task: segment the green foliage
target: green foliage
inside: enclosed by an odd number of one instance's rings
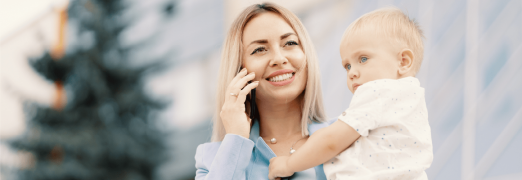
[[[34,69],[49,80],[63,82],[66,87],[69,100],[64,109],[60,110],[32,105],[26,108],[34,113],[28,123],[28,131],[21,137],[11,142],[12,147],[32,153],[34,157],[29,169],[20,170],[20,179],[48,179],[52,180],[79,179],[91,180],[104,179],[116,180],[121,179],[137,180],[154,178],[155,169],[166,159],[163,136],[157,128],[155,121],[155,112],[166,105],[151,98],[144,91],[144,77],[150,73],[158,70],[159,64],[136,67],[128,65],[129,53],[134,47],[124,47],[119,40],[121,32],[128,26],[130,21],[121,18],[121,14],[125,8],[125,4],[116,0],[80,0],[71,2],[68,12],[69,20],[77,23],[80,32],[89,32],[93,34],[92,45],[86,48],[79,48],[73,52],[69,52],[62,58],[54,61],[48,53],[33,62]]]

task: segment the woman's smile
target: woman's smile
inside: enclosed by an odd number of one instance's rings
[[[283,69],[285,70],[280,70],[273,73],[269,75],[269,77],[264,80],[266,80],[271,84],[275,86],[283,86],[292,83],[295,78],[295,73],[293,70],[287,69]]]

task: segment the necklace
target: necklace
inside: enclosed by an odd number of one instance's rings
[[[288,153],[292,154],[297,150],[293,149],[294,145],[301,140],[305,138],[307,138],[305,137],[307,136],[303,137],[297,140],[297,141],[293,143],[290,149],[290,152]],[[271,138],[273,139],[270,139],[271,144],[276,144],[277,142],[276,138]]]
[[[303,137],[295,142],[291,147],[290,150],[290,154],[292,154],[297,150],[293,149],[293,148],[295,144],[306,137],[307,136]]]

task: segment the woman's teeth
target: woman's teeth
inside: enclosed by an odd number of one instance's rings
[[[269,79],[269,81],[276,82],[284,81],[289,79],[292,78],[293,74],[294,73],[286,73],[288,74],[284,74],[276,76],[275,76]]]

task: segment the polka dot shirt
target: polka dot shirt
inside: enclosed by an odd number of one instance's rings
[[[433,152],[430,127],[428,120],[428,115],[424,95],[424,88],[420,87],[419,79],[412,77],[408,77],[397,80],[384,79],[368,82],[360,86],[355,93],[348,109],[339,116],[338,120],[345,122],[357,131],[362,136],[346,150],[324,164],[324,169],[327,179],[421,179],[428,179],[425,170],[431,166],[433,158]]]

